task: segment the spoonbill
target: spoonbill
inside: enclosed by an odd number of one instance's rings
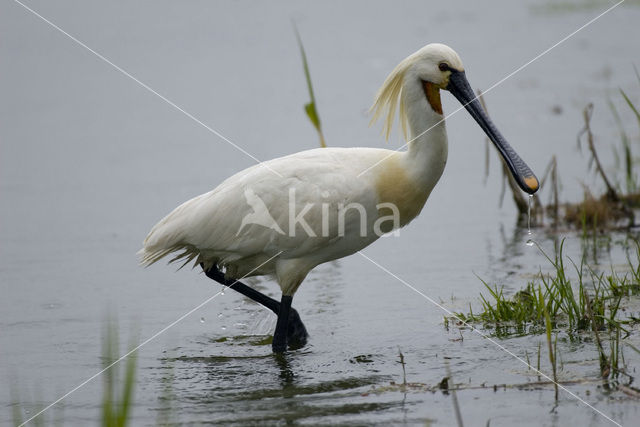
[[[211,191],[183,203],[152,228],[139,253],[142,265],[150,265],[171,253],[178,252],[170,262],[179,261],[200,265],[208,277],[243,294],[273,311],[278,317],[272,343],[273,352],[278,353],[304,345],[309,335],[297,311],[292,308],[292,297],[307,275],[317,265],[353,254],[369,245],[384,233],[406,225],[418,215],[443,172],[447,158],[448,146],[440,92],[445,89],[458,99],[495,145],[521,189],[531,195],[539,189],[538,179],[495,127],[478,102],[467,80],[461,59],[455,51],[443,44],[428,44],[403,60],[386,79],[377,94],[372,108],[374,121],[384,117],[383,131],[388,139],[396,114],[405,137],[410,131],[407,151],[399,151],[371,148],[321,148],[304,151],[258,164],[236,173]],[[282,292],[279,302],[238,281],[244,277],[266,275],[276,278]]]

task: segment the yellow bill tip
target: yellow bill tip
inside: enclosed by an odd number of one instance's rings
[[[533,175],[530,176],[526,177],[525,176],[524,181],[526,185],[531,192],[531,194],[535,193],[539,188],[539,182],[537,178]]]

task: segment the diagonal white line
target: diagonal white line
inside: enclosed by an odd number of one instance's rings
[[[610,7],[600,14],[566,36],[525,63],[492,85],[482,93],[486,94],[501,84],[505,81],[524,69],[576,34],[596,21],[624,2],[626,0],[620,0],[619,2]],[[408,141],[403,145],[391,153],[367,168],[358,174],[357,177],[359,177],[394,155],[394,153],[401,150],[406,147],[411,143],[442,123],[448,118],[462,110],[470,103],[479,98],[476,96],[471,100],[456,109],[444,117],[439,121]]]
[[[193,313],[224,292],[224,290],[248,276],[261,267],[280,255],[284,251],[280,251],[258,266],[253,269],[245,275],[238,279],[228,286],[224,286],[222,290],[207,299],[171,323],[160,330],[131,350],[110,364],[75,387],[18,426],[21,427],[25,425],[67,397],[99,376],[129,356],[137,351],[142,347],[162,334]]]
[[[282,177],[282,175],[268,165],[257,158],[235,143],[178,105],[143,82],[90,47],[43,16],[27,6],[19,0],[12,0],[16,3],[55,29],[111,66],[124,75],[129,78],[179,111],[195,122],[203,127],[258,163],[266,167],[277,176]]]
[[[534,370],[539,375],[545,378],[556,385],[561,389],[593,410],[617,426],[621,427],[623,426],[607,415],[587,402],[583,399],[539,370],[532,367],[523,359],[515,354],[504,346],[466,322],[448,309],[431,298],[427,295],[387,269],[366,255],[362,251],[358,251],[359,254],[385,272],[439,308],[450,316],[455,318],[460,322],[491,343],[503,351],[519,361],[529,368]]]

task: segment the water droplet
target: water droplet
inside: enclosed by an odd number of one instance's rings
[[[227,329],[226,326],[221,326],[221,330],[223,330],[223,331]]]
[[[528,202],[528,210],[527,214],[528,216],[527,226],[528,226],[527,232],[528,240],[526,241],[526,245],[529,246],[533,246],[535,242],[531,238],[533,234],[531,230],[531,205],[533,197],[533,195],[529,195]]]
[[[204,323],[205,322],[205,318],[203,317],[200,318],[200,323]]]
[[[45,309],[56,309],[61,307],[61,304],[55,303],[46,303],[41,305],[41,307]]]
[[[220,319],[221,319],[225,316],[221,313],[219,313],[217,317]]]
[[[531,235],[531,204],[533,197],[533,195],[529,195],[528,202],[528,234]]]
[[[220,294],[224,296],[225,295],[225,291],[226,287],[224,286],[223,286],[220,292]]]

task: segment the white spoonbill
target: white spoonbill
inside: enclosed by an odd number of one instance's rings
[[[480,106],[466,78],[462,62],[455,51],[443,44],[429,44],[403,60],[389,75],[378,92],[373,107],[374,121],[384,115],[384,130],[388,138],[397,111],[404,134],[410,131],[408,150],[403,152],[372,148],[321,148],[301,152],[253,166],[232,176],[211,191],[185,202],[155,225],[145,240],[140,254],[143,265],[149,265],[174,252],[179,252],[170,262],[179,260],[198,263],[211,279],[228,286],[272,310],[278,317],[272,344],[273,351],[279,353],[306,344],[307,332],[297,312],[291,306],[294,294],[311,269],[320,264],[353,254],[377,240],[381,234],[405,225],[418,215],[444,170],[447,158],[447,138],[439,90],[448,90],[460,101],[496,146],[522,190],[531,194],[539,189],[538,179],[501,135]],[[268,275],[275,277],[282,291],[281,302],[277,301],[237,281],[242,277]]]

